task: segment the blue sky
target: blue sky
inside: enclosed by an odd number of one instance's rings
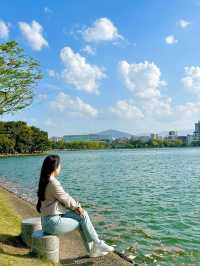
[[[3,120],[23,120],[27,122],[49,132],[49,136],[95,132],[112,128],[133,133],[158,132],[171,129],[180,130],[193,128],[193,124],[200,118],[200,15],[200,0],[173,0],[168,1],[156,0],[91,1],[93,0],[77,1],[20,1],[2,1],[0,13],[0,42],[11,40],[15,39],[24,49],[27,54],[40,61],[44,77],[34,91],[36,95],[31,106],[15,114],[3,115]]]

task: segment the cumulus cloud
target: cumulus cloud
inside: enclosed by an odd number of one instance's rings
[[[89,27],[82,32],[82,35],[85,41],[88,42],[96,42],[109,41],[113,41],[121,39],[123,39],[123,38],[118,32],[118,31],[117,27],[113,24],[111,20],[105,17],[104,17],[96,20],[91,27]]]
[[[59,72],[58,74],[55,70],[51,69],[48,69],[47,72],[49,77],[59,79]]]
[[[194,118],[195,115],[200,115],[200,102],[187,102],[184,104],[182,104],[175,107],[175,112],[178,116],[180,118],[183,113],[185,117]]]
[[[178,23],[179,26],[184,29],[185,28],[187,28],[191,23],[189,21],[182,19],[180,19]]]
[[[170,45],[175,44],[179,41],[174,37],[176,36],[173,35],[169,35],[165,38],[165,42]]]
[[[39,101],[43,101],[48,99],[48,95],[44,93],[40,93],[42,94],[38,94],[36,97]]]
[[[114,105],[110,107],[110,111],[121,119],[121,121],[130,120],[148,127],[153,127],[157,130],[164,129],[164,127],[171,125],[172,128],[186,128],[191,126],[191,121],[195,121],[199,119],[200,115],[200,101],[197,97],[196,101],[186,102],[179,104],[173,104],[171,97],[164,95],[161,89],[167,83],[161,79],[161,72],[159,67],[155,64],[147,61],[140,63],[129,64],[126,60],[119,62],[119,71],[125,86],[131,93],[130,98],[117,101]],[[182,80],[184,86],[199,95],[200,91],[200,67],[191,66],[189,67],[185,67],[185,74]]]
[[[143,63],[134,64],[130,64],[126,61],[124,60],[119,63],[119,71],[121,75],[125,85],[130,91],[135,93],[136,95],[137,96],[141,98],[158,97],[160,96],[160,86],[167,84],[165,82],[161,80],[161,73],[159,67],[153,63],[148,63],[150,62],[146,61]]]
[[[43,28],[37,21],[33,20],[31,24],[29,24],[25,22],[19,22],[19,26],[22,33],[25,38],[28,42],[32,49],[35,50],[40,51],[43,47],[47,47],[48,46],[48,42],[47,41],[43,36]]]
[[[45,93],[38,93],[40,94],[36,94],[34,100],[34,101],[36,104],[40,104],[46,102],[47,98],[48,100],[48,95]]]
[[[199,119],[200,113],[200,102],[198,99],[194,102],[187,102],[177,105],[173,105],[171,97],[165,96],[162,94],[161,87],[167,83],[161,79],[161,72],[159,68],[156,64],[145,61],[144,63],[130,64],[126,61],[121,61],[119,64],[119,71],[125,86],[131,93],[131,98],[128,100],[119,101],[111,110],[120,117],[134,119],[137,117],[145,121],[151,121],[152,124],[159,121],[167,121],[165,119],[172,124],[182,126],[184,122],[188,124],[188,121]],[[184,86],[191,91],[199,95],[200,91],[200,66],[187,66],[184,70],[184,76],[182,80]]]
[[[0,38],[5,39],[7,39],[9,35],[9,25],[5,22],[2,20],[0,20]]]
[[[170,97],[158,97],[147,99],[145,101],[141,101],[141,103],[143,111],[144,112],[146,117],[162,118],[170,117],[173,115],[173,111],[172,100]]]
[[[162,86],[166,86],[166,82],[161,79],[161,72],[159,68],[156,64],[146,61],[142,63],[129,64],[126,60],[119,62],[119,71],[125,86],[132,94],[132,96],[140,107],[141,112],[146,116],[153,116],[158,117],[169,116],[172,114],[171,103],[171,98],[162,96],[160,91]]]
[[[198,66],[186,66],[184,69],[184,77],[182,78],[182,82],[185,88],[186,88],[195,93],[199,94],[200,92],[200,67]]]
[[[174,123],[174,127],[178,129],[179,128],[185,129],[194,127],[193,126],[195,121],[198,121],[200,116],[200,103],[197,98],[197,101],[193,102],[186,102],[173,107],[173,119],[170,120],[170,125]]]
[[[91,93],[99,93],[98,88],[99,86],[98,81],[101,80],[106,77],[106,76],[103,70],[97,66],[96,65],[92,65],[86,62],[86,58],[82,56],[78,53],[76,53],[69,47],[65,47],[61,50],[60,55],[60,57],[65,67],[61,75],[66,83],[71,85],[75,87],[76,89],[86,91],[84,92]]]
[[[93,46],[87,45],[81,50],[87,54],[91,55],[95,55],[96,51],[95,52],[95,48],[91,47]]]
[[[116,105],[110,108],[110,111],[115,114],[119,117],[125,119],[140,119],[144,117],[144,115],[141,110],[134,105],[133,104],[132,102],[125,100],[121,100],[117,102]]]
[[[46,14],[50,14],[54,12],[47,6],[45,8],[44,6],[44,11]]]
[[[44,121],[44,124],[47,126],[52,127],[56,127],[56,125],[52,120],[48,118],[48,119]]]
[[[60,92],[53,101],[50,101],[50,107],[63,113],[64,112],[74,115],[90,117],[95,117],[99,114],[98,113],[97,109],[86,103],[78,97],[71,97],[70,95],[63,93],[65,92]]]

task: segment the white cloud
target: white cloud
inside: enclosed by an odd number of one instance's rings
[[[30,46],[31,46],[33,50],[37,50],[38,51],[42,49],[43,47],[47,47],[48,45],[48,44],[47,40],[43,37],[42,32],[43,34],[43,27],[36,21],[34,19],[30,25],[28,23],[24,22],[19,22],[19,26],[21,31],[25,38],[28,42]]]
[[[49,76],[49,77],[54,78],[60,79],[59,78],[59,72],[58,74],[55,70],[51,69],[48,69],[47,72]]]
[[[165,81],[161,80],[161,72],[159,68],[156,64],[147,62],[135,64],[129,64],[126,60],[119,62],[119,71],[121,75],[126,88],[132,92],[132,96],[142,112],[145,116],[164,117],[172,115],[171,102],[171,98],[162,96],[160,91],[161,87],[166,85]]]
[[[48,99],[48,95],[44,93],[42,94],[43,93],[37,95],[37,99],[40,101],[47,100]]]
[[[86,58],[82,56],[78,53],[76,53],[69,47],[65,47],[61,50],[60,55],[60,57],[65,67],[62,73],[62,76],[65,82],[73,86],[78,90],[82,90],[88,93],[99,93],[98,88],[99,86],[98,81],[106,77],[106,76],[103,70],[97,66],[96,65],[92,65],[86,62]]]
[[[0,38],[5,39],[7,39],[9,35],[9,25],[5,22],[2,20],[0,20]]]
[[[44,124],[47,126],[54,127],[56,127],[56,125],[52,120],[48,118],[45,122],[44,120]]]
[[[150,62],[146,61],[143,63],[134,64],[130,64],[126,61],[124,60],[119,63],[119,71],[121,75],[125,85],[130,91],[135,93],[136,95],[137,96],[141,98],[158,97],[160,96],[160,86],[165,85],[165,82],[160,79],[161,73],[159,68],[153,63],[148,63]]]
[[[198,98],[193,102],[186,102],[182,104],[173,104],[171,98],[162,94],[161,87],[166,84],[161,78],[161,72],[158,66],[153,63],[146,62],[135,64],[130,64],[124,60],[119,63],[119,70],[124,82],[125,86],[132,94],[129,100],[118,101],[115,107],[111,107],[111,111],[118,115],[121,119],[126,118],[135,119],[134,114],[138,115],[139,121],[145,125],[146,122],[150,126],[155,125],[157,128],[165,126],[181,128],[188,127],[191,123],[191,121],[195,121],[199,119],[200,115],[200,102]],[[184,86],[199,96],[200,90],[200,66],[190,66],[185,68],[185,74],[182,80]]]
[[[45,8],[44,6],[44,11],[46,14],[50,14],[54,12],[50,9],[50,8],[46,6]]]
[[[93,46],[87,45],[81,50],[87,54],[91,55],[95,55],[96,51],[95,48],[91,47]]]
[[[185,28],[187,28],[191,23],[189,21],[182,19],[180,19],[178,23],[179,26],[184,29]]]
[[[59,91],[62,89],[58,86],[50,83],[49,83],[45,84],[43,86],[45,90],[46,91],[52,93],[50,92]]]
[[[173,115],[173,111],[172,100],[170,97],[162,97],[156,98],[155,96],[155,98],[144,100],[146,101],[141,101],[141,103],[143,111],[144,112],[146,117],[152,117],[156,119],[169,117]]]
[[[112,21],[105,17],[104,17],[96,20],[91,27],[89,27],[82,32],[82,35],[85,41],[88,42],[93,42],[110,41],[114,41],[119,39],[123,39],[123,37],[118,33],[118,29],[116,27],[112,22]]]
[[[176,36],[173,35],[169,35],[165,38],[165,42],[170,45],[175,44],[179,41],[174,37]]]
[[[158,66],[153,63],[146,62],[135,64],[130,64],[124,60],[119,63],[119,70],[126,87],[132,94],[129,100],[118,101],[116,105],[110,109],[122,119],[129,118],[135,120],[134,115],[138,116],[140,123],[145,125],[146,122],[149,127],[154,125],[159,130],[164,126],[179,128],[189,127],[187,126],[191,124],[191,121],[195,121],[199,119],[200,113],[200,102],[198,99],[193,102],[187,102],[177,105],[172,103],[171,97],[165,96],[162,93],[161,88],[166,83],[161,80],[161,72]],[[185,68],[185,72],[182,81],[185,87],[199,96],[200,90],[200,66],[190,66]]]
[[[174,128],[185,129],[189,129],[194,127],[194,123],[198,121],[200,116],[200,102],[198,101],[194,102],[186,102],[182,104],[173,107],[173,119],[170,120],[170,124],[171,128],[173,127],[171,125],[174,124]],[[165,125],[167,125],[169,126],[168,124]]]
[[[187,66],[184,68],[185,74],[184,72],[184,77],[182,78],[182,82],[185,88],[186,88],[195,93],[199,94],[200,92],[200,67],[198,66]]]
[[[125,100],[121,100],[117,102],[116,105],[110,108],[110,111],[115,114],[121,118],[126,119],[140,119],[144,117],[144,116],[141,110],[135,106],[134,106],[132,102]]]
[[[175,112],[178,116],[179,118],[184,114],[185,118],[186,117],[194,118],[195,115],[200,115],[200,102],[187,102],[187,103],[180,105],[176,106],[175,111]]]
[[[74,97],[74,98],[69,95],[64,93],[65,92],[61,92],[56,96],[55,100],[50,102],[50,107],[57,110],[61,112],[65,112],[74,115],[91,117],[95,117],[98,115],[98,111],[93,107],[90,105],[86,103],[78,97]]]

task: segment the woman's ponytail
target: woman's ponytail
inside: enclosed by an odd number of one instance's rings
[[[41,200],[39,198],[36,206],[36,210],[40,213],[41,213],[41,209],[40,211],[41,205]]]
[[[36,205],[36,209],[40,214],[41,210],[41,202],[45,200],[45,193],[46,187],[49,182],[50,177],[52,173],[53,172],[57,169],[60,163],[60,157],[57,155],[48,155],[44,160],[42,166],[40,174],[40,178],[38,188],[37,194],[38,198],[38,201]]]

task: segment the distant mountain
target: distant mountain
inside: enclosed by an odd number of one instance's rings
[[[102,131],[95,134],[103,137],[108,137],[109,135],[109,138],[115,138],[113,139],[120,138],[130,138],[132,135],[126,132],[124,132],[116,130],[109,129],[109,130]]]

